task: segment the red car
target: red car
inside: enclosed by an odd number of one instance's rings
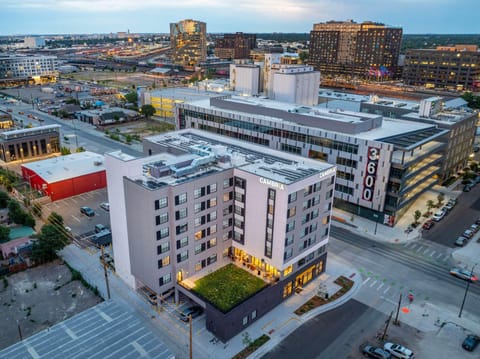
[[[434,226],[435,222],[431,220],[427,220],[423,225],[422,228],[426,230],[428,230],[432,228]]]

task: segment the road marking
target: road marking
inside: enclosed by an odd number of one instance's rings
[[[437,259],[443,255],[444,254],[440,253],[436,256]]]
[[[424,248],[421,246],[420,245],[416,251],[416,253],[418,253]]]
[[[417,245],[418,244],[413,243],[413,244],[410,249],[414,249]]]
[[[379,287],[376,289],[379,290],[384,286],[384,283],[381,283]]]
[[[376,280],[370,284],[370,288],[372,288],[377,282],[377,280]]]
[[[148,357],[148,353],[145,350],[140,344],[135,341],[134,340],[131,344],[140,355],[142,357]]]
[[[429,256],[432,257],[433,257],[433,255],[437,252],[434,250],[433,249]]]
[[[365,285],[371,278],[369,277],[365,280],[364,280],[363,284]]]
[[[383,294],[386,294],[390,289],[390,287],[388,287],[384,290]]]
[[[431,249],[427,247],[423,253],[424,254],[425,254]]]
[[[73,198],[70,199],[75,203],[79,203]]]
[[[409,247],[413,242],[408,242],[404,243],[405,248],[406,247]]]
[[[73,214],[72,216],[73,218],[80,223],[81,223],[81,220],[75,216]]]

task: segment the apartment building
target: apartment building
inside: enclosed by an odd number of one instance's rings
[[[256,48],[256,34],[247,34],[240,32],[238,32],[234,34],[225,34],[221,37],[215,39],[215,45],[214,52],[215,56],[221,59],[248,59],[250,56],[250,51]]]
[[[392,78],[397,71],[402,35],[402,29],[387,26],[379,23],[369,22],[358,23],[351,21],[331,21],[324,23],[314,24],[310,36],[309,59],[308,63],[321,72],[322,76],[331,77],[340,75],[350,78],[356,77],[361,78],[381,79]]]
[[[144,143],[145,158],[135,158],[119,152],[105,154],[116,272],[134,288],[146,286],[159,295],[167,295],[173,291],[187,296],[206,309],[207,328],[223,340],[227,340],[255,321],[286,298],[294,294],[296,288],[303,287],[325,270],[330,221],[335,179],[335,167],[327,163],[280,152],[234,139],[192,129],[147,138]],[[265,289],[243,302],[232,311],[223,312],[194,293],[195,281],[231,263],[250,270],[265,282]]]
[[[188,70],[194,71],[196,66],[198,66],[200,62],[206,61],[207,48],[206,35],[206,23],[199,21],[190,19],[186,19],[178,22],[170,24],[170,40],[172,51],[172,64],[183,66],[185,70],[190,71]]]
[[[448,131],[433,124],[386,118],[380,115],[291,104],[255,97],[225,96],[176,105],[176,119],[178,129],[195,128],[261,145],[265,147],[327,162],[337,167],[337,178],[335,186],[335,206],[361,216],[392,226],[420,195],[438,183],[441,170],[442,156],[445,146],[441,139]]]
[[[4,81],[27,80],[33,79],[37,82],[43,78],[54,79],[57,75],[57,56],[26,55],[0,55],[0,82]]]
[[[420,85],[430,88],[444,88],[458,90],[472,90],[477,91],[480,86],[480,53],[477,46],[473,45],[458,45],[450,47],[438,47],[435,49],[410,49],[406,51],[405,62],[403,72],[403,79],[406,84],[411,85]]]

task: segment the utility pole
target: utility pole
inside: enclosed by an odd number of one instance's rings
[[[386,336],[387,336],[387,331],[391,320],[393,315],[393,311],[392,311],[389,316],[388,320],[386,321],[386,325],[382,336],[381,339],[383,341],[384,341]]]
[[[461,317],[466,299],[469,289],[470,284],[472,280],[472,278],[468,279],[470,280],[467,280],[467,284],[463,300],[461,306],[460,311],[458,317],[461,318]],[[477,264],[477,263],[473,265],[471,272],[471,277],[473,277],[474,275],[473,273],[475,268]]]
[[[106,284],[107,291],[107,295],[108,299],[111,299],[110,292],[108,277],[108,273],[105,259],[104,254],[104,247],[102,244],[101,248],[102,264],[103,264],[105,280]]]
[[[397,309],[396,316],[394,322],[395,325],[400,325],[400,323],[398,319],[399,315],[400,308],[402,299],[402,293],[401,295],[400,293],[399,298]]]
[[[192,359],[193,359],[193,355],[192,340],[192,317],[190,313],[189,318],[189,358]]]
[[[23,339],[20,326],[19,321],[20,320],[16,320],[18,329],[19,336],[21,341],[23,340]]]

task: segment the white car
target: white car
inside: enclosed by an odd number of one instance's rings
[[[432,220],[433,218],[433,220],[438,222],[439,221],[445,216],[445,212],[442,210],[437,212],[433,215]]]
[[[106,211],[109,212],[110,206],[108,202],[104,202],[100,204],[100,207]]]
[[[401,345],[389,342],[388,342],[384,344],[384,350],[391,354],[393,357],[401,359],[414,359],[414,353],[409,349]]]

